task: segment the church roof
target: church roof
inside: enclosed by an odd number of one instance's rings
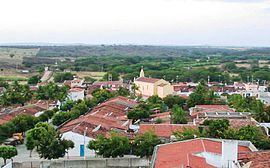
[[[137,81],[149,83],[154,83],[160,80],[161,79],[153,78],[140,77],[137,79],[135,80]]]

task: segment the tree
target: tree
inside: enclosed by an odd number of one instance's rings
[[[64,138],[63,142],[63,146],[65,150],[65,153],[68,154],[68,150],[74,148],[74,142],[70,140],[65,140]]]
[[[178,131],[174,132],[173,134],[176,138],[179,141],[191,139],[202,137],[206,137],[206,133],[204,132],[201,133],[198,129],[190,128],[186,127],[186,128],[184,127],[182,132]]]
[[[83,101],[79,103],[74,105],[74,108],[73,106],[72,111],[77,110],[78,110],[80,115],[82,115],[86,113],[89,109],[84,101]]]
[[[190,94],[189,99],[187,101],[187,105],[190,107],[194,107],[196,105],[208,104],[212,104],[219,103],[217,98],[218,98],[214,93],[213,91],[208,89],[204,81],[201,81],[194,91],[194,92]]]
[[[131,87],[132,91],[132,94],[135,98],[135,95],[136,91],[140,88],[134,83],[133,82]]]
[[[145,156],[149,159],[152,154],[153,154],[154,148],[156,145],[161,144],[161,140],[158,138],[159,137],[152,132],[150,131],[140,135],[136,136],[133,145],[133,150],[134,154],[141,157],[145,157]]]
[[[61,111],[57,112],[53,117],[52,120],[52,124],[58,126],[69,120],[71,118],[71,114],[70,112],[66,112]]]
[[[0,143],[4,142],[6,139],[12,136],[12,134],[16,132],[16,130],[15,132],[16,128],[13,122],[9,121],[11,122],[8,122],[2,125],[0,125]]]
[[[229,126],[229,121],[225,119],[220,119],[216,120],[205,120],[203,124],[204,125],[208,126],[208,133],[210,137],[215,138],[223,138],[225,137],[225,133],[228,129],[230,125]]]
[[[162,103],[162,99],[158,96],[156,95],[152,95],[154,96],[150,96],[147,100],[147,103],[151,104],[155,104]]]
[[[164,103],[170,108],[171,108],[175,105],[179,105],[181,107],[184,105],[185,101],[184,99],[178,96],[174,95],[169,95],[164,98],[163,99]]]
[[[3,87],[7,89],[9,86],[9,84],[8,83],[4,81],[0,81],[0,87]]]
[[[265,147],[268,147],[269,150],[269,146],[270,141],[268,139],[268,138],[262,131],[259,127],[253,126],[243,126],[245,127],[240,128],[237,133],[237,139],[242,140],[246,140],[250,141],[257,147],[261,149],[268,149]],[[266,144],[265,142],[269,143],[268,144],[267,146],[265,146]],[[267,139],[268,141],[266,141]]]
[[[38,120],[42,122],[46,122],[53,117],[53,115],[59,110],[56,108],[52,110],[47,110],[44,112],[39,116],[38,115]]]
[[[207,94],[208,90],[207,90],[205,85],[202,83],[200,83],[196,88],[193,93],[191,93],[187,102],[188,106],[190,107],[194,107],[196,105],[201,104],[205,104],[205,99],[204,95]]]
[[[31,77],[28,79],[28,84],[33,85],[34,85],[40,82],[40,78],[42,78],[38,75],[35,75]]]
[[[144,103],[141,103],[132,110],[128,112],[127,116],[128,118],[133,120],[133,122],[138,121],[136,120],[142,119],[149,118],[150,114],[150,108],[148,104]]]
[[[4,165],[6,165],[6,161],[7,159],[11,159],[13,157],[17,155],[17,149],[15,147],[11,146],[0,146],[0,157],[4,159]]]
[[[64,82],[66,80],[73,80],[73,74],[69,72],[65,72],[63,73],[56,73],[54,76],[54,82]]]
[[[103,77],[102,79],[105,81],[110,81],[108,80],[117,81],[119,80],[119,74],[117,72],[113,71],[109,72],[107,72]],[[112,79],[109,79],[110,78]]]
[[[64,100],[65,97],[66,99],[68,88],[67,86],[60,87],[54,83],[51,82],[49,83],[48,84],[44,86],[40,86],[37,91],[37,99],[46,100]]]
[[[12,121],[15,126],[15,131],[20,133],[23,132],[24,132],[32,128],[34,128],[35,124],[39,121],[38,120],[36,117],[28,115],[21,115],[16,117],[12,120]]]
[[[71,100],[66,100],[62,106],[60,108],[61,110],[66,111],[70,111],[76,103],[75,101]]]
[[[4,106],[8,106],[14,104],[21,104],[23,107],[25,103],[26,102],[32,99],[32,94],[28,85],[20,85],[16,80],[15,82],[8,86],[8,87],[4,93],[0,96],[0,104]]]
[[[180,107],[178,105],[174,105],[172,109],[172,123],[175,124],[186,124],[187,122],[187,115],[185,111]]]
[[[102,135],[98,135],[97,139],[89,142],[88,147],[90,149],[95,150],[98,155],[102,155],[103,157],[107,157],[107,158],[111,157],[115,158],[116,157],[122,157],[126,154],[129,154],[130,152],[131,146],[127,137],[120,135],[116,133],[112,132],[110,138],[106,138]]]
[[[117,95],[122,96],[126,96],[130,95],[130,93],[128,89],[123,87],[120,87],[117,91]]]
[[[100,103],[104,102],[105,100],[109,100],[108,99],[113,97],[113,94],[107,90],[105,89],[97,89],[93,91],[92,94],[95,99],[96,97],[97,102]]]
[[[29,150],[33,150],[35,147],[37,151],[40,157],[40,158],[49,159],[56,159],[64,156],[68,149],[74,147],[74,143],[70,143],[72,142],[62,139],[62,135],[52,126],[47,123],[37,123],[35,127],[27,132],[27,140],[26,145]]]
[[[28,143],[25,144],[28,151],[29,149],[30,151],[29,157],[32,157],[32,152],[33,150],[36,146],[38,142],[37,140],[34,140],[34,135],[33,134],[34,132],[33,131],[29,131],[27,134],[26,138],[26,142]]]
[[[12,53],[8,55],[11,57],[9,58],[12,58],[16,55]]]

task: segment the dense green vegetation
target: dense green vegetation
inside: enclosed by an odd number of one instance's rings
[[[96,151],[97,154],[102,156],[105,157],[122,157],[126,154],[133,154],[141,157],[145,157],[149,159],[152,154],[153,154],[154,148],[156,145],[161,144],[161,140],[153,133],[151,132],[147,132],[141,135],[137,135],[134,140],[134,142],[129,140],[128,137],[122,135],[114,132],[112,132],[109,138],[104,137],[103,135],[99,135],[96,140],[90,141],[89,140],[88,148]]]
[[[39,51],[34,59],[24,59],[24,65],[30,66],[35,65],[37,66],[46,64],[62,71],[66,69],[77,71],[97,71],[108,72],[113,75],[113,80],[117,80],[117,76],[119,75],[126,80],[133,80],[133,78],[139,75],[139,70],[143,65],[145,69],[145,75],[158,78],[164,78],[169,81],[192,81],[196,82],[202,79],[208,80],[207,79],[209,75],[211,81],[221,81],[225,83],[230,83],[233,81],[251,81],[252,75],[254,80],[259,80],[263,83],[263,80],[270,80],[270,71],[268,67],[269,63],[262,63],[266,66],[260,66],[258,60],[270,60],[270,48],[243,48],[243,49],[220,47],[198,47],[164,46],[150,46],[118,45],[101,45],[99,46],[41,46]],[[235,62],[242,64],[248,64],[250,67],[241,66],[237,66]],[[108,76],[104,76],[104,80],[108,80]],[[64,57],[61,62],[58,59],[62,57]],[[57,66],[54,62],[58,62]]]
[[[61,138],[61,134],[52,126],[47,123],[37,123],[36,126],[27,132],[26,143],[27,149],[31,151],[35,148],[41,158],[47,159],[51,160],[52,159],[58,159],[56,158],[62,157],[66,154],[67,150],[74,147],[74,143],[72,141],[63,139]]]
[[[174,134],[177,140],[182,140],[191,139],[199,137],[218,138],[229,139],[244,140],[252,142],[257,148],[262,149],[270,149],[270,141],[261,128],[256,126],[244,126],[238,129],[234,128],[231,128],[228,120],[222,119],[218,119],[220,120],[207,120],[203,123],[203,127],[199,127],[202,128],[197,130],[198,129],[185,128],[183,132],[179,132],[179,131],[175,132]]]
[[[17,155],[17,149],[15,147],[11,146],[0,146],[0,158],[3,158],[4,160],[4,165],[6,164],[6,160],[9,159],[10,159],[15,156]]]
[[[0,105],[4,106],[8,106],[16,104],[20,104],[23,106],[27,101],[31,100],[32,96],[32,91],[31,93],[29,85],[21,85],[16,81],[9,85],[4,83],[1,84],[4,84],[6,88],[6,91],[2,94],[0,96]]]

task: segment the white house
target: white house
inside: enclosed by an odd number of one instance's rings
[[[81,88],[73,88],[69,90],[68,95],[68,99],[71,100],[76,101],[81,99],[82,101],[85,97],[85,93],[84,92],[85,90]]]
[[[82,135],[78,133],[70,131],[63,133],[63,138],[69,140],[73,141],[74,143],[74,148],[69,150],[67,154],[67,156],[81,156],[81,157],[85,156],[90,157],[88,156],[93,157],[95,156],[95,152],[94,150],[90,150],[87,146],[89,142],[90,141],[94,139],[87,136]]]

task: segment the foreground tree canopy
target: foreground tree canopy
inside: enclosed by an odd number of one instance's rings
[[[60,87],[56,84],[51,82],[49,83],[48,84],[44,86],[40,86],[37,91],[37,99],[46,100],[63,100],[67,95],[68,87],[65,86],[61,87]]]
[[[15,104],[20,104],[23,106],[27,101],[31,100],[32,96],[32,94],[28,85],[21,85],[16,81],[10,85],[8,85],[6,90],[0,97],[0,105],[7,106],[9,106]]]
[[[115,133],[111,133],[111,137],[110,138],[106,138],[102,135],[99,135],[96,140],[90,141],[88,145],[88,148],[92,150],[95,150],[98,155],[102,155],[104,157],[114,157],[112,158],[118,157],[122,157],[126,154],[129,154],[131,149],[131,146],[127,137],[119,135],[120,134]]]
[[[0,146],[0,158],[3,158],[4,160],[4,165],[6,164],[6,160],[9,159],[10,159],[15,156],[17,155],[17,149],[15,147],[11,146]]]
[[[31,151],[36,148],[36,150],[41,158],[48,159],[56,159],[60,157],[63,157],[67,151],[69,149],[74,147],[74,143],[72,141],[66,140],[61,138],[61,134],[52,126],[47,123],[38,123],[35,127],[27,132],[26,141],[26,145],[27,149]]]

